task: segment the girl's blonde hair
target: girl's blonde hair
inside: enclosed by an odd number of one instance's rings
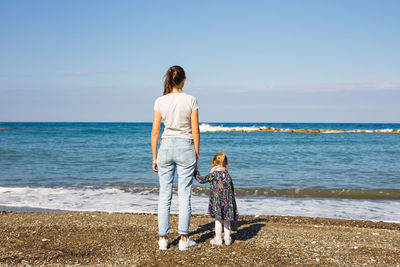
[[[222,166],[226,168],[228,164],[228,159],[226,155],[222,152],[218,152],[214,157],[212,163],[212,165],[213,167],[218,166]]]

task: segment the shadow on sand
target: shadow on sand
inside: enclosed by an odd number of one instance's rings
[[[235,222],[232,226],[232,232],[231,236],[234,243],[235,240],[245,241],[250,239],[256,236],[261,229],[261,228],[265,226],[267,219],[255,219],[253,220],[242,220]],[[198,243],[203,243],[210,239],[214,238],[214,231],[215,221],[199,226],[196,230],[191,232],[189,235],[193,236],[194,235],[201,234],[201,236],[195,240]],[[172,245],[178,245],[180,237],[177,237],[172,243]]]

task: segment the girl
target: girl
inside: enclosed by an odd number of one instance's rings
[[[214,245],[222,245],[222,224],[224,227],[224,240],[226,245],[230,245],[232,241],[230,236],[231,228],[231,221],[238,221],[238,213],[234,193],[234,189],[231,177],[228,172],[228,159],[224,153],[220,152],[214,156],[212,163],[212,168],[210,172],[207,176],[203,177],[200,174],[196,169],[195,173],[195,177],[198,182],[203,183],[210,182],[210,194],[208,212],[210,216],[216,219],[215,224],[215,237],[209,242]]]

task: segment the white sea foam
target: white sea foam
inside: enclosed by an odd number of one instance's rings
[[[233,127],[217,126],[213,126],[209,124],[204,123],[199,126],[200,128],[200,132],[216,132],[221,131],[225,132],[232,131],[253,131],[262,130],[267,128],[266,126],[258,127],[254,126],[250,127],[239,127],[241,126]]]
[[[322,132],[326,134],[335,133],[342,133],[340,131],[334,130],[329,130]]]
[[[13,207],[37,208],[55,210],[82,211],[123,212],[157,212],[157,205],[158,195],[153,193],[148,194],[128,192],[115,188],[96,189],[86,188],[77,189],[69,188],[31,188],[27,187],[13,188],[0,187],[0,206],[5,206],[12,210]],[[400,222],[400,200],[382,200],[376,201],[368,200],[334,199],[293,198],[271,197],[236,197],[239,213],[243,215],[285,215],[319,217],[356,219]],[[203,195],[192,195],[192,209],[194,214],[203,214],[207,213],[208,197]],[[174,193],[171,212],[178,213],[177,197]]]
[[[373,133],[374,130],[367,130],[357,129],[353,129],[355,130],[350,130],[347,132],[360,133]],[[378,131],[383,132],[387,132],[389,131],[383,130],[379,130]]]
[[[243,127],[239,126],[233,127],[228,127],[220,125],[216,126],[211,125],[203,122],[200,126],[200,132],[222,132],[239,131],[251,132],[260,131],[268,129],[269,131],[276,132],[289,132],[296,129],[280,128],[276,128],[265,126],[251,126]],[[381,133],[391,133],[399,130],[389,129],[378,129],[374,130],[368,129],[358,129],[346,130],[324,129],[318,129],[323,133],[376,133],[374,132]]]

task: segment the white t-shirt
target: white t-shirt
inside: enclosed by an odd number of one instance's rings
[[[165,127],[161,138],[186,138],[193,139],[191,125],[191,116],[192,112],[198,109],[198,104],[196,98],[192,96],[185,93],[170,93],[157,98],[154,104],[154,110],[160,113]]]

